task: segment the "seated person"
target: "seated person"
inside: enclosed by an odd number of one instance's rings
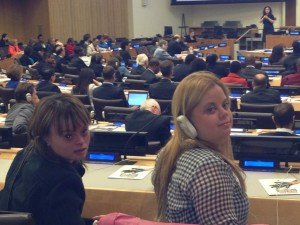
[[[55,81],[55,72],[54,68],[48,67],[44,67],[41,71],[40,73],[41,79],[37,85],[36,88],[37,91],[54,92],[61,93],[61,92],[58,86],[52,83]]]
[[[184,63],[179,64],[176,66],[175,67],[173,73],[173,81],[177,81],[178,82],[182,80],[187,76],[190,74],[191,70],[191,64],[196,57],[195,55],[191,54],[190,54],[186,56]]]
[[[27,67],[28,67],[34,64],[34,61],[32,57],[33,53],[33,48],[30,46],[26,46],[24,50],[24,54],[19,58],[19,60],[22,66]]]
[[[18,46],[18,42],[17,39],[12,39],[10,45],[9,43],[8,52],[9,55],[14,56],[22,51],[20,49]]]
[[[101,54],[94,54],[91,58],[91,62],[89,68],[91,68],[94,72],[96,77],[102,77],[103,68],[104,68],[102,64],[102,58],[103,58]]]
[[[245,87],[249,86],[248,85],[247,80],[243,78],[239,75],[241,71],[241,66],[240,62],[236,61],[232,61],[230,65],[230,73],[225,77],[221,78],[221,80],[223,83],[234,84],[240,84]]]
[[[183,47],[181,43],[181,39],[180,35],[176,34],[170,41],[168,45],[167,51],[171,56],[175,56],[177,54],[181,54],[182,51],[184,51]]]
[[[69,61],[66,56],[65,48],[62,46],[57,45],[54,49],[55,53],[54,57],[55,61],[55,71],[59,73],[63,73],[62,66],[62,64],[66,65],[70,62]]]
[[[290,74],[286,76],[283,76],[281,82],[281,86],[288,85],[300,85],[300,59],[298,59],[297,58],[295,67],[296,73]]]
[[[165,40],[161,39],[158,43],[158,47],[155,51],[153,55],[153,57],[155,57],[159,59],[160,60],[166,60],[168,59],[171,60],[175,58],[173,57],[166,51],[168,47],[168,42]]]
[[[149,92],[150,98],[159,99],[171,100],[173,96],[174,92],[176,88],[176,84],[174,84],[171,80],[171,79],[173,72],[174,65],[172,61],[168,60],[165,60],[160,63],[160,68],[162,75],[162,79],[158,82],[150,85],[149,90]]]
[[[15,91],[15,95],[16,103],[9,109],[5,122],[5,126],[11,126],[14,134],[19,134],[26,133],[28,130],[29,122],[33,114],[34,108],[37,104],[39,101],[34,85],[30,83],[20,83],[16,89]]]
[[[92,55],[100,53],[100,49],[98,45],[99,45],[99,39],[97,38],[93,38],[92,43],[87,46],[87,56],[92,56]]]
[[[266,75],[264,74],[255,74],[254,78],[252,83],[253,91],[252,91],[241,96],[241,101],[242,103],[263,104],[276,104],[281,103],[281,100],[279,91],[273,89],[267,88],[268,80]]]
[[[194,30],[190,30],[189,36],[188,34],[185,38],[185,41],[188,43],[193,43],[197,42],[197,41]]]
[[[278,44],[273,47],[272,52],[269,58],[270,64],[271,65],[283,65],[283,61],[285,56],[286,56],[284,50],[284,46],[282,44]]]
[[[44,55],[42,56],[44,57],[40,58],[40,60],[33,64],[32,68],[37,70],[40,75],[41,75],[41,72],[44,67],[48,67],[55,68],[55,59],[53,55],[51,54],[53,53],[46,52],[42,54]]]
[[[131,56],[129,52],[130,46],[130,42],[127,40],[123,41],[120,45],[121,49],[119,52],[119,53],[121,57],[121,61],[124,62],[127,67],[132,67]]]
[[[197,72],[204,71],[208,70],[207,69],[207,65],[205,61],[201,58],[196,58],[191,62],[190,67],[191,67],[190,71],[190,74]]]
[[[160,141],[161,145],[164,146],[171,136],[170,129],[170,117],[161,114],[160,106],[156,100],[152,99],[146,99],[142,104],[139,111],[136,111],[127,116],[125,120],[125,127],[126,131],[131,131],[148,132],[147,137],[148,135],[148,141]]]
[[[140,75],[144,72],[145,72],[148,66],[148,58],[146,54],[139,54],[136,59],[136,62],[138,66],[134,68],[132,68],[131,73],[133,75]]]
[[[141,80],[146,80],[147,83],[150,84],[158,82],[160,80],[160,76],[156,74],[159,73],[160,69],[160,63],[158,59],[154,58],[152,58],[149,63],[149,65],[148,69],[141,74]]]
[[[280,136],[295,136],[295,135],[292,129],[294,128],[295,114],[294,109],[292,104],[288,103],[282,103],[275,106],[272,118],[276,126],[276,130],[274,131],[261,134],[261,135]]]
[[[86,68],[87,66],[84,62],[80,57],[84,56],[85,55],[84,48],[80,46],[76,46],[74,49],[74,55],[69,64],[69,66],[74,67],[75,67],[79,70],[83,69],[81,68]]]
[[[106,66],[103,71],[103,75],[104,81],[101,86],[94,89],[93,93],[93,97],[95,98],[111,100],[116,99],[123,99],[124,101],[124,105],[122,106],[128,107],[128,103],[125,96],[123,89],[114,85],[115,77],[115,72],[114,68],[110,66]]]
[[[22,66],[17,64],[14,64],[8,68],[7,73],[7,77],[10,78],[10,82],[9,80],[7,84],[6,83],[6,88],[11,88],[16,89],[20,81],[22,73],[23,73],[23,68]]]
[[[219,78],[225,77],[227,76],[229,71],[228,70],[224,65],[221,65],[217,64],[218,56],[219,55],[213,54],[206,56],[207,70],[208,71],[209,71],[216,75]]]
[[[259,74],[265,74],[265,72],[261,70],[255,68],[255,57],[252,55],[245,57],[245,62],[246,66],[241,72],[241,76],[246,79],[253,79],[254,75]]]

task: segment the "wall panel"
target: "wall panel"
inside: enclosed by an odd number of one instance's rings
[[[93,37],[99,34],[106,33],[114,37],[128,37],[129,24],[128,21],[128,0],[53,0],[48,0],[49,8],[50,29],[51,37],[58,38],[65,42],[68,37],[72,37],[76,40],[81,40],[83,34],[90,33]]]

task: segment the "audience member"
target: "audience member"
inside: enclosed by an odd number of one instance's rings
[[[154,58],[152,58],[149,63],[149,65],[148,69],[141,74],[141,80],[147,80],[145,81],[149,84],[155,83],[159,81],[161,77],[155,74],[158,74],[160,70],[160,63],[158,59]]]
[[[279,44],[280,45],[275,45],[272,50],[272,52],[269,58],[269,61],[271,65],[283,65],[283,61],[285,56],[284,49],[283,45]]]
[[[47,42],[45,50],[47,52],[53,53],[55,52],[55,48],[56,44],[55,39],[50,37]]]
[[[65,50],[63,46],[61,46],[57,45],[56,47],[55,45],[54,53],[55,51],[54,55],[55,65],[55,71],[59,73],[63,73],[62,66],[63,65],[61,64],[66,65],[70,62],[67,59],[65,52]]]
[[[5,47],[9,45],[9,43],[8,34],[4,33],[3,33],[1,37],[0,43],[0,47]]]
[[[245,57],[245,64],[246,66],[243,70],[242,68],[241,75],[242,77],[248,80],[252,80],[256,74],[265,74],[265,72],[261,70],[255,68],[255,63],[256,61],[254,56],[252,55]]]
[[[233,160],[232,148],[230,142],[230,135],[232,123],[232,115],[230,109],[230,101],[227,88],[215,77],[211,73],[204,72],[192,74],[179,83],[178,87],[175,92],[172,103],[172,112],[176,129],[171,139],[159,153],[152,179],[156,196],[158,207],[158,220],[164,222],[170,222],[194,224],[246,224],[248,215],[249,205],[248,199],[245,190],[245,185],[244,178],[240,169]]]
[[[188,43],[193,43],[197,42],[194,30],[190,30],[189,36],[188,34],[185,38],[185,41]]]
[[[183,52],[182,45],[179,43],[181,42],[181,38],[180,35],[176,34],[168,44],[167,51],[171,56],[175,56],[177,54],[181,54],[182,50]]]
[[[68,57],[73,56],[75,47],[74,40],[73,38],[68,38],[65,49],[66,53],[66,54]]]
[[[176,66],[175,66],[173,74],[173,80],[177,82],[178,82],[182,80],[191,73],[191,64],[196,57],[195,55],[191,54],[190,54],[186,56],[184,63],[180,64],[179,64]]]
[[[245,87],[249,86],[248,85],[247,80],[243,78],[239,75],[241,72],[241,66],[240,62],[236,61],[232,61],[230,65],[230,73],[225,77],[221,78],[221,80],[223,83],[234,84],[240,84]]]
[[[286,70],[286,71],[290,71],[290,73],[294,73],[295,72],[294,68],[295,69],[296,60],[300,58],[300,41],[294,41],[292,45],[293,49],[293,53],[290,55],[286,56],[283,60],[283,64]]]
[[[39,73],[40,75],[41,73],[41,72],[44,67],[48,67],[55,68],[55,61],[54,57],[51,53],[47,52],[45,52],[44,54],[43,52],[43,57],[37,62],[33,65],[32,64],[32,68],[36,69]]]
[[[93,69],[94,72],[96,77],[102,77],[103,68],[104,68],[102,64],[102,60],[103,58],[101,54],[94,54],[91,58],[91,62],[89,68]]]
[[[131,74],[129,70],[126,67],[125,63],[120,63],[121,58],[117,56],[116,57],[112,57],[107,63],[107,65],[113,67],[115,71],[115,81],[118,82],[123,82],[123,77],[126,77]],[[122,64],[124,65],[121,65]]]
[[[39,101],[34,85],[30,83],[20,83],[16,89],[15,91],[15,95],[16,103],[12,105],[12,106],[9,110],[7,116],[5,120],[5,126],[11,126],[14,134],[18,134],[27,133],[30,120],[31,120],[33,114],[34,108],[37,104]]]
[[[20,81],[21,77],[23,73],[23,68],[22,66],[17,64],[14,64],[10,66],[7,71],[7,77],[10,78],[10,79],[6,85],[6,88],[11,88],[16,89]]]
[[[24,50],[24,54],[19,58],[20,64],[25,67],[29,67],[29,66],[34,64],[34,61],[32,57],[33,52],[33,48],[30,46],[26,46]]]
[[[87,66],[84,62],[80,57],[84,56],[84,49],[80,46],[76,46],[74,50],[74,54],[72,59],[71,60],[69,64],[69,66],[74,67],[75,67],[79,70],[83,69],[81,68],[86,68]]]
[[[161,110],[159,105],[157,101],[153,99],[148,99],[141,104],[140,110],[134,112],[127,116],[125,120],[125,127],[126,131],[134,131],[147,132],[148,141],[159,141],[161,144],[161,146],[164,146],[171,136],[170,129],[170,116],[161,115]]]
[[[295,135],[293,131],[295,118],[295,114],[293,105],[290,103],[281,103],[274,107],[273,117],[272,117],[274,122],[276,126],[276,130],[274,131],[263,133],[260,135],[277,136],[295,136]]]
[[[44,42],[43,35],[41,34],[39,34],[37,38],[37,42],[35,43],[33,47],[34,51],[41,54],[41,52],[44,52],[46,48],[46,46]]]
[[[0,210],[26,212],[31,213],[36,224],[51,225],[57,224],[64,225],[81,225],[85,224],[81,216],[85,198],[85,191],[82,180],[82,177],[85,171],[83,164],[88,148],[90,139],[89,128],[90,120],[89,113],[83,104],[77,99],[70,95],[62,94],[64,95],[54,95],[50,97],[42,99],[35,109],[29,128],[29,137],[30,141],[29,145],[17,153],[6,176],[5,185],[0,196]]]
[[[176,88],[176,84],[174,84],[171,80],[172,75],[173,73],[173,69],[174,65],[172,61],[168,60],[165,60],[160,63],[160,70],[162,74],[162,79],[158,82],[150,85],[149,90],[149,94],[151,98],[158,99],[162,99],[171,100],[173,96],[174,92]]]
[[[168,47],[168,42],[162,39],[158,42],[158,46],[153,55],[153,57],[158,58],[160,60],[171,60],[174,58],[166,51]]]
[[[217,64],[218,56],[215,54],[211,54],[206,57],[207,69],[209,71],[216,75],[219,78],[226,77],[228,75],[229,71],[223,65],[219,65]]]
[[[191,62],[190,67],[190,74],[193,73],[207,70],[207,65],[205,61],[203,59],[199,58],[196,58]]]
[[[10,56],[14,56],[21,52],[20,48],[18,47],[18,43],[17,39],[12,39],[8,47],[8,53]]]
[[[59,87],[52,83],[55,81],[55,71],[53,68],[49,67],[43,67],[41,71],[40,72],[41,79],[37,85],[36,88],[37,91],[54,92],[61,93]]]
[[[263,104],[274,104],[281,103],[280,92],[274,89],[267,88],[267,76],[264,74],[255,74],[254,78],[252,83],[253,91],[250,92],[244,95],[242,95],[241,100],[242,103]]]
[[[114,86],[115,76],[115,72],[114,68],[110,66],[106,66],[105,68],[104,66],[103,75],[104,81],[101,86],[94,89],[93,93],[93,97],[95,98],[112,100],[113,99],[123,99],[124,103],[123,105],[126,107],[128,107],[128,103],[125,96],[123,89],[120,87]]]
[[[87,33],[83,35],[83,39],[79,42],[79,46],[81,46],[83,48],[84,52],[85,55],[86,53],[87,47],[91,42],[91,35],[88,33]]]
[[[99,42],[99,40],[97,38],[93,38],[92,43],[90,43],[87,47],[87,56],[92,56],[92,55],[100,53]]]
[[[295,67],[296,68],[295,71],[297,71],[293,74],[290,74],[286,76],[283,76],[281,82],[281,86],[288,85],[300,85],[300,58],[296,60]]]
[[[140,75],[144,72],[145,72],[148,66],[148,58],[146,54],[139,54],[138,56],[137,54],[136,62],[138,66],[137,67],[133,67],[131,71],[131,74],[134,75]]]
[[[132,67],[131,56],[129,52],[130,46],[130,42],[127,40],[126,40],[122,42],[120,46],[121,48],[121,50],[119,52],[120,55],[123,62],[124,62],[127,67]]]

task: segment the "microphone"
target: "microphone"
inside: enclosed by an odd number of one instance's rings
[[[139,134],[154,121],[162,116],[168,112],[169,106],[167,106],[161,114],[154,117],[143,126],[139,129],[128,139],[123,149],[123,154],[124,158],[121,162],[115,163],[118,165],[124,165],[128,163],[130,166],[130,164],[134,164],[136,162],[132,162],[128,160],[126,160],[126,151],[128,147],[128,146],[133,139],[135,137]]]

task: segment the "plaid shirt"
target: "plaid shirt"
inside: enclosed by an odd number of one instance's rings
[[[247,218],[249,206],[248,200],[246,195],[241,188],[230,166],[224,162],[222,158],[209,150],[203,149],[191,149],[182,154],[177,161],[175,169],[168,187],[167,200],[167,206],[166,217],[169,222],[184,223],[207,225],[245,225],[247,222]]]

